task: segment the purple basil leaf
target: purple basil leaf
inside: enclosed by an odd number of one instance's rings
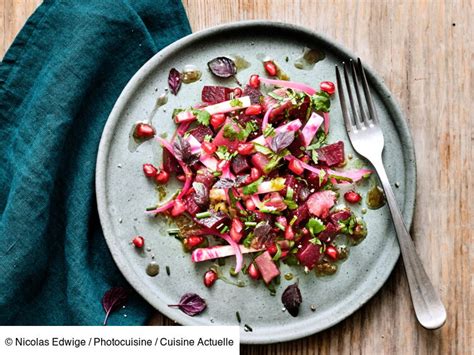
[[[113,287],[105,293],[102,299],[102,304],[103,308],[106,313],[105,319],[103,324],[106,325],[108,320],[109,315],[114,311],[123,306],[128,301],[129,291],[128,289],[121,287]]]
[[[219,77],[223,78],[227,78],[231,77],[235,75],[237,71],[236,68],[234,61],[226,57],[218,57],[213,59],[207,63],[210,70],[213,74]]]
[[[218,189],[227,189],[233,187],[235,183],[235,180],[230,178],[221,178],[220,180],[216,182],[213,186],[213,188]]]
[[[288,131],[284,131],[276,134],[272,139],[270,143],[270,148],[276,153],[278,153],[289,146],[293,141],[295,137],[294,132]]]
[[[181,86],[181,76],[180,72],[176,69],[172,68],[169,73],[168,80],[168,84],[171,91],[176,96]]]
[[[227,189],[233,187],[239,187],[247,180],[248,176],[249,175],[241,175],[234,179],[228,178],[222,178],[213,185],[213,188],[220,189]]]
[[[275,233],[273,233],[272,228],[268,222],[267,221],[263,222],[258,223],[254,230],[254,235],[255,239],[256,247],[260,247],[265,245],[271,241],[275,237]]]
[[[249,96],[252,104],[260,104],[261,102],[262,94],[259,90],[248,85],[246,85],[243,92],[243,96]]]
[[[193,182],[193,184],[192,185],[195,191],[194,199],[197,205],[201,207],[203,207],[208,204],[209,200],[209,193],[208,189],[203,183],[199,182]]]
[[[302,297],[297,282],[295,284],[288,286],[283,293],[281,299],[283,304],[290,314],[294,317],[298,316],[299,311],[299,307],[302,302]]]
[[[185,293],[181,298],[178,304],[172,305],[167,305],[170,307],[176,307],[186,314],[190,316],[194,316],[201,313],[206,309],[207,305],[204,299],[202,299],[199,295],[192,293]]]
[[[176,158],[189,165],[190,165],[194,164],[198,159],[197,155],[192,154],[191,151],[191,147],[189,142],[185,139],[178,135],[173,145],[174,150]]]
[[[242,175],[238,176],[235,180],[234,187],[240,187],[241,185],[245,183],[249,175]]]

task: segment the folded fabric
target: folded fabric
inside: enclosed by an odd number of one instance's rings
[[[127,285],[112,259],[105,242],[98,217],[94,189],[96,155],[103,127],[116,100],[129,79],[157,51],[191,32],[182,4],[172,0],[83,0],[79,1],[45,1],[28,21],[0,64],[0,324],[47,325],[100,325],[105,318],[100,299],[110,287]],[[125,307],[110,317],[109,324],[143,324],[152,311],[149,305],[136,294]]]

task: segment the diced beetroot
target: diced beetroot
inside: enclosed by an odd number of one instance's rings
[[[213,141],[214,145],[218,146],[216,147],[223,146],[227,146],[227,147],[231,152],[236,150],[239,143],[238,139],[231,140],[227,138],[224,137],[224,132],[226,125],[232,125],[232,126],[236,132],[240,132],[240,128],[234,123],[229,119],[227,119],[225,123],[215,137]]]
[[[319,162],[323,163],[330,167],[343,163],[345,159],[344,154],[344,144],[341,140],[337,142],[317,149]]]
[[[249,170],[250,170],[250,166],[247,160],[248,159],[240,154],[233,158],[231,163],[231,167],[233,171],[236,175],[239,175]]]
[[[338,223],[334,224],[330,222],[326,224],[326,229],[319,234],[318,237],[320,240],[324,242],[329,243],[335,238],[340,228],[339,229]]]
[[[211,217],[204,218],[200,218],[200,219],[196,218],[195,221],[198,224],[210,229],[214,229],[215,228],[221,224],[226,223],[228,222],[229,218],[227,215],[222,212],[218,212],[210,211],[211,215]]]
[[[295,134],[295,138],[288,148],[291,153],[296,157],[299,158],[305,154],[305,151],[301,149],[301,147],[305,148],[304,137],[299,129]]]
[[[336,200],[336,196],[335,191],[325,190],[323,191],[315,192],[309,197],[306,203],[308,205],[308,209],[311,214],[321,218],[325,218],[328,216],[330,208],[334,206]]]
[[[210,127],[202,125],[198,125],[198,126],[190,131],[191,135],[195,137],[194,138],[201,143],[203,142],[206,135],[213,136],[213,132]]]
[[[255,257],[255,262],[260,272],[265,283],[268,284],[273,281],[271,280],[281,274],[279,270],[273,261],[271,256],[267,250],[265,252],[256,258]]]
[[[308,96],[305,96],[304,100],[302,104],[291,109],[289,113],[290,117],[294,119],[299,119],[303,122],[305,122],[307,117],[308,109],[310,104],[310,100]]]
[[[310,242],[310,237],[305,237],[301,243],[301,248],[298,249],[296,256],[300,263],[309,269],[313,269],[315,265],[319,262],[322,256],[321,251],[321,245],[316,245]]]
[[[243,96],[249,96],[252,104],[259,104],[262,96],[262,94],[259,90],[248,85],[246,85],[243,92]]]
[[[306,203],[303,204],[298,206],[298,207],[293,213],[297,218],[292,226],[295,227],[299,225],[303,222],[309,218],[309,211],[308,207]]]
[[[261,153],[257,152],[257,153],[253,155],[251,159],[252,165],[260,171],[263,172],[265,168],[270,161],[270,160],[268,157]]]
[[[206,169],[202,169],[199,174],[198,172],[196,175],[195,181],[198,182],[203,183],[206,187],[210,188],[214,185],[216,178],[210,171]]]
[[[320,184],[320,178],[319,174],[312,171],[307,170],[306,175],[306,179],[310,184],[311,186],[317,190],[321,189],[327,182],[328,178],[328,174],[324,174],[324,176]]]
[[[339,221],[343,221],[346,220],[351,217],[352,213],[351,214],[350,210],[345,209],[343,210],[332,213],[329,217],[329,220],[336,225],[337,225]]]
[[[195,193],[192,193],[188,195],[184,198],[184,200],[187,212],[193,216],[201,210],[199,206],[195,201]]]
[[[221,86],[204,86],[202,90],[202,101],[205,102],[209,104],[214,104],[229,100],[230,96],[230,94],[233,90],[229,88]]]

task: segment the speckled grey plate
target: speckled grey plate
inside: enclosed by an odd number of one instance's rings
[[[232,80],[217,80],[208,72],[206,62],[217,56],[239,54],[252,64],[250,68],[240,71],[237,76],[244,83],[253,72],[262,74],[261,54],[272,56],[292,80],[304,82],[316,87],[321,80],[335,81],[334,65],[350,58],[352,54],[333,41],[300,27],[274,22],[253,21],[224,25],[190,35],[165,48],[148,61],[134,76],[123,91],[115,105],[104,130],[98,154],[96,183],[99,214],[107,243],[118,266],[129,282],[148,302],[165,315],[183,325],[238,325],[235,312],[239,310],[242,320],[241,342],[246,343],[268,343],[285,341],[303,337],[330,327],[350,315],[365,303],[379,290],[390,274],[399,256],[399,249],[388,209],[370,210],[365,216],[369,231],[368,237],[357,247],[352,248],[349,259],[340,265],[339,271],[335,275],[323,278],[293,270],[298,278],[303,300],[299,316],[294,318],[282,310],[281,293],[290,282],[283,279],[275,297],[271,296],[262,283],[250,282],[248,287],[240,288],[219,281],[210,289],[203,287],[202,276],[209,263],[193,264],[189,254],[184,254],[180,243],[166,233],[167,226],[161,218],[151,218],[143,213],[146,207],[156,205],[157,197],[153,185],[143,177],[141,165],[146,162],[161,163],[161,154],[156,142],[148,141],[131,153],[128,148],[129,133],[134,122],[148,118],[157,98],[167,87],[167,74],[171,67],[182,68],[187,64],[194,64],[203,71],[202,80],[193,84],[183,85],[177,97],[170,95],[168,104],[158,110],[152,121],[159,132],[171,133],[176,129],[171,117],[172,108],[192,105],[200,100],[201,87],[205,84],[236,85]],[[416,172],[413,146],[405,120],[381,79],[368,69],[368,77],[373,91],[385,138],[384,161],[392,183],[399,182],[400,186],[395,192],[407,223],[411,223],[414,207]],[[207,300],[208,308],[203,314],[192,318],[166,305],[176,303],[185,292],[196,292]],[[304,46],[325,50],[326,58],[309,71],[297,70],[292,63],[301,55]],[[335,98],[332,103],[330,141],[341,139],[346,142],[347,153],[353,153],[344,131],[339,104]],[[140,254],[129,244],[132,236],[137,234],[143,235],[150,250]],[[145,269],[153,254],[161,267],[161,273],[155,277],[146,276]],[[243,324],[251,325],[253,332],[243,332]],[[164,268],[169,265],[172,276],[167,276]],[[233,265],[235,261],[229,257],[226,267]],[[314,313],[309,309],[312,303],[318,308]],[[282,268],[283,274],[290,270],[285,264]]]

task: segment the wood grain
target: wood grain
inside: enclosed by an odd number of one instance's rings
[[[473,0],[390,1],[230,0],[183,0],[194,31],[227,22],[251,19],[270,19],[302,25],[333,38],[357,54],[383,77],[405,113],[414,138],[417,157],[418,173],[417,206],[412,230],[416,240],[416,244],[426,269],[447,307],[449,321],[441,330],[427,331],[417,324],[410,301],[408,288],[400,262],[380,292],[360,310],[338,325],[322,333],[296,341],[266,346],[242,346],[243,354],[474,354],[473,303],[473,251],[474,207],[473,154],[474,30],[471,22],[474,14]],[[40,0],[0,0],[0,51],[2,55]],[[153,315],[151,324],[170,324],[170,321],[159,315]]]

